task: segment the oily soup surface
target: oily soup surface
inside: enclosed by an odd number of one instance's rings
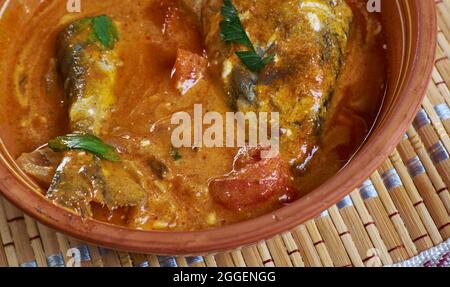
[[[202,104],[204,112],[213,111],[223,114],[232,110],[227,89],[221,78],[222,58],[209,51],[221,51],[223,43],[214,44],[214,36],[204,39],[214,30],[215,15],[200,20],[194,12],[181,1],[171,0],[128,0],[82,1],[82,13],[67,13],[65,1],[12,1],[0,21],[0,134],[12,155],[16,158],[45,144],[52,138],[71,132],[68,114],[70,103],[66,97],[58,67],[56,42],[59,34],[73,21],[87,16],[108,15],[118,23],[120,34],[117,49],[120,62],[114,87],[115,102],[101,132],[101,139],[118,149],[124,159],[138,171],[136,176],[146,192],[146,202],[138,206],[118,208],[112,212],[103,204],[92,203],[94,217],[101,220],[134,228],[172,230],[198,230],[237,222],[269,212],[282,206],[286,202],[273,200],[240,208],[231,208],[222,202],[227,200],[220,196],[218,201],[209,193],[208,186],[211,179],[223,177],[231,172],[238,148],[182,148],[174,150],[171,143],[171,115],[182,110],[192,114],[194,104]],[[318,140],[304,148],[281,142],[281,159],[292,165],[286,172],[294,188],[294,199],[307,193],[338,172],[364,141],[378,113],[386,87],[386,49],[381,26],[376,15],[367,13],[364,0],[347,0],[353,12],[353,20],[338,79],[329,92],[331,96],[323,105],[320,128],[312,135]],[[202,78],[184,94],[174,84],[173,70],[180,49],[201,56],[209,62]],[[279,69],[270,74],[271,63],[263,71],[268,83],[265,87],[278,84],[276,72],[283,74],[280,86],[289,88],[296,79],[289,79],[289,74],[297,68]],[[275,12],[280,1],[273,0],[273,7],[266,5],[254,13]],[[249,25],[249,36],[259,40],[268,36],[264,31],[254,32]],[[290,59],[292,65],[304,65],[301,55]],[[298,55],[298,51],[289,51],[289,45],[279,54]],[[261,29],[269,29],[275,22],[268,19]],[[247,9],[250,1],[241,1],[237,8]],[[298,123],[300,131],[307,128],[304,123]],[[293,23],[278,23],[280,29]],[[299,78],[309,76],[292,72]],[[43,193],[49,186],[41,183]],[[278,169],[280,165],[274,164],[268,167]],[[295,154],[299,154],[295,161],[290,161]],[[214,13],[214,8],[204,14]]]

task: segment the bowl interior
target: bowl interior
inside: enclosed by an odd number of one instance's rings
[[[382,2],[381,18],[388,43],[389,59],[389,80],[386,97],[375,125],[368,139],[351,161],[337,174],[315,190],[292,204],[266,215],[244,222],[211,230],[195,232],[164,232],[131,230],[91,220],[84,220],[66,210],[56,206],[44,199],[37,191],[40,188],[17,167],[11,153],[14,149],[14,140],[5,124],[7,115],[0,105],[0,190],[13,203],[32,216],[48,225],[78,238],[104,246],[130,251],[164,254],[193,254],[220,251],[253,243],[289,229],[317,215],[339,200],[355,188],[377,168],[397,144],[410,124],[422,100],[429,78],[433,63],[435,47],[436,20],[433,0],[394,0]],[[5,50],[12,44],[8,33],[20,33],[21,25],[12,27],[5,24],[3,17],[9,13],[21,10],[20,2],[0,1],[0,73],[3,73],[4,57]],[[23,19],[17,23],[29,23]]]

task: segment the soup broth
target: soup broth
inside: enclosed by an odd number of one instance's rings
[[[134,185],[140,190],[132,200],[120,195],[109,202],[103,199],[89,202],[90,211],[75,211],[99,220],[132,228],[148,230],[200,230],[238,222],[270,212],[306,194],[337,173],[348,162],[365,140],[378,114],[387,85],[386,44],[378,14],[366,11],[366,0],[345,0],[352,14],[349,31],[339,60],[333,63],[334,51],[309,69],[316,78],[311,80],[297,66],[306,65],[304,53],[313,53],[315,48],[292,51],[288,44],[267,48],[267,54],[276,53],[275,58],[258,73],[260,81],[255,84],[255,93],[259,101],[255,108],[230,92],[230,80],[223,78],[226,62],[242,66],[233,52],[218,55],[231,43],[221,42],[213,22],[221,20],[215,1],[208,1],[211,9],[199,1],[155,0],[122,0],[82,1],[81,13],[68,13],[65,1],[28,1],[12,1],[0,19],[0,134],[12,156],[20,159],[23,154],[30,154],[56,137],[76,131],[72,119],[75,99],[67,96],[67,82],[61,72],[61,36],[75,20],[107,14],[117,25],[118,39],[114,49],[115,77],[110,91],[116,98],[107,110],[108,116],[101,117],[101,130],[93,133],[119,152],[121,160],[117,162],[91,157],[89,152],[78,150],[52,153],[53,158],[46,157],[52,177],[63,156],[84,157],[100,163],[105,178],[124,186],[119,192],[131,193]],[[264,160],[254,155],[254,149],[235,147],[174,147],[171,137],[175,127],[170,118],[177,112],[193,113],[195,105],[200,104],[205,112],[213,111],[221,115],[239,110],[269,111],[275,106],[280,113],[281,121],[280,154],[274,159]],[[296,111],[287,106],[292,99],[264,98],[270,91],[306,81],[323,83],[334,76],[325,70],[336,68],[337,81],[329,80],[326,90],[329,94],[317,109],[319,124],[307,120],[291,121],[291,115],[296,115]],[[274,21],[274,11],[285,9],[281,2],[273,0],[271,9],[253,1],[234,1],[251,40],[256,43],[269,38],[265,32],[273,26],[280,27],[278,36],[290,41],[295,25]],[[258,34],[245,19],[254,15],[261,16],[268,15]],[[49,173],[41,177],[31,174],[41,187],[43,196],[55,181],[47,180]],[[282,70],[285,58],[292,55],[292,67]],[[345,40],[330,38],[336,46]],[[30,167],[30,161],[25,164],[22,156],[21,166]],[[187,77],[182,71],[188,65]],[[292,19],[290,14],[279,19]],[[247,71],[237,79],[245,79]],[[127,178],[122,180],[122,169]],[[42,174],[49,171],[41,167]],[[53,159],[58,165],[51,166]],[[292,133],[292,139],[285,139]]]

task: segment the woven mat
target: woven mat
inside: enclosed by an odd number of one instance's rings
[[[253,246],[217,255],[190,257],[170,257],[124,253],[97,247],[60,234],[34,221],[0,197],[0,266],[114,266],[140,266],[144,267],[189,266],[377,266],[385,265],[404,266],[450,266],[450,196],[448,188],[450,184],[450,108],[450,0],[437,0],[439,24],[437,56],[432,80],[426,97],[413,125],[408,131],[401,143],[381,167],[358,189],[316,218],[290,231]]]

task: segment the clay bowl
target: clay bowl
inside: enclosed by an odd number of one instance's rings
[[[175,255],[196,254],[221,251],[247,245],[270,237],[293,228],[318,214],[337,202],[359,185],[379,166],[399,142],[412,121],[419,108],[427,87],[434,62],[437,29],[434,0],[391,0],[382,2],[382,19],[390,50],[389,61],[390,71],[388,92],[379,117],[372,132],[363,146],[351,161],[337,174],[311,193],[290,205],[266,215],[244,222],[207,231],[193,232],[160,232],[131,230],[91,220],[84,220],[68,211],[49,202],[35,191],[36,185],[19,170],[2,141],[0,143],[0,189],[5,197],[32,217],[53,228],[70,235],[102,246],[135,252]],[[0,6],[6,5],[11,1],[0,1]],[[0,140],[4,137],[0,122]]]

